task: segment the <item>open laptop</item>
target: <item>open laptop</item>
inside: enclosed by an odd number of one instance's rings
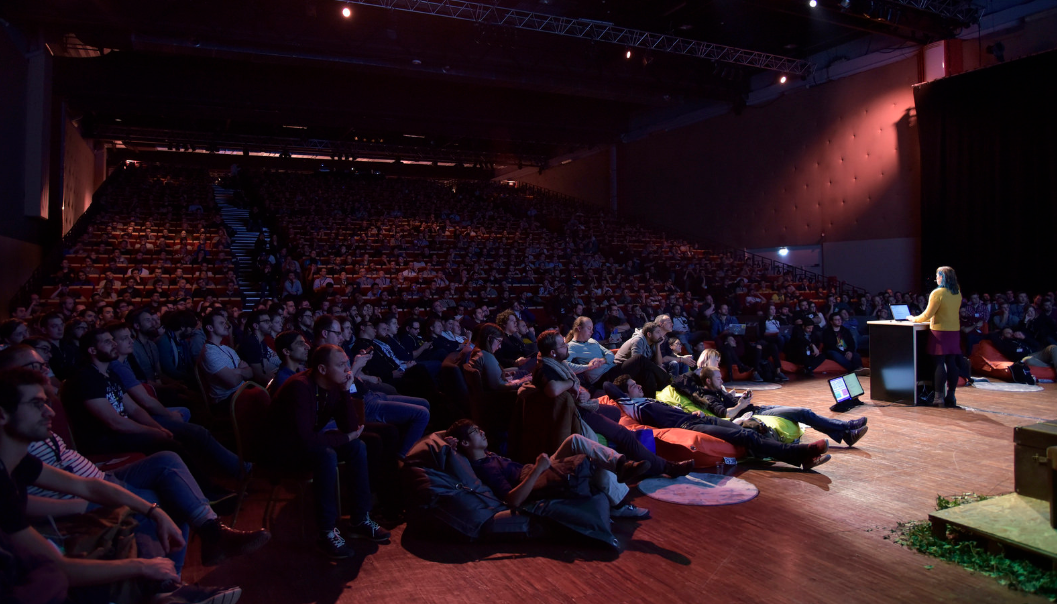
[[[745,335],[747,325],[743,323],[738,324],[732,324],[728,325],[728,330],[731,335]]]
[[[910,313],[908,305],[902,305],[896,304],[890,306],[891,315],[893,320],[900,321],[905,321],[910,315]]]
[[[828,380],[829,386],[836,402],[830,409],[834,411],[845,411],[861,403],[857,398],[865,393],[860,383],[856,374],[851,373],[846,375]]]

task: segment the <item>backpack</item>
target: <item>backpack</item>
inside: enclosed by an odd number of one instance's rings
[[[1011,373],[1012,379],[1015,383],[1031,385],[1036,385],[1037,381],[1035,377],[1031,374],[1030,369],[1026,364],[1021,361],[1016,361],[1009,368]]]

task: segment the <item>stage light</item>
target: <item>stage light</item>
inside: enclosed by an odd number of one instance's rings
[[[782,75],[779,79],[779,83],[781,84],[785,84],[787,81],[787,77],[786,75]]]
[[[787,247],[782,247],[777,250],[778,255],[782,256],[784,257],[788,255],[789,251]]]
[[[350,8],[346,6],[342,9],[341,13],[343,17],[348,18],[352,17],[351,16],[352,12]]]
[[[812,8],[816,8],[818,3],[817,4],[817,0],[809,0],[808,5]]]
[[[630,49],[626,51],[626,59],[631,59],[632,55],[632,51]]]

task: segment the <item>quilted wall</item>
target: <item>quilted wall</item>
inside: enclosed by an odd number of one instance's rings
[[[747,108],[740,117],[730,114],[676,130],[663,132],[620,146],[618,161],[620,210],[682,232],[741,247],[817,244],[824,236],[826,242],[920,237],[918,154],[911,86],[919,81],[918,59],[909,59],[817,87],[793,91],[767,105]]]

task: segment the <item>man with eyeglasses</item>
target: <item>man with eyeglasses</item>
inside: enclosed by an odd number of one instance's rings
[[[43,374],[24,368],[10,368],[43,361],[35,351],[27,346],[0,356],[0,457],[4,471],[0,476],[0,482],[16,481],[23,487],[17,490],[0,487],[0,516],[3,529],[23,552],[32,552],[58,563],[73,585],[103,584],[138,577],[167,584],[163,591],[180,589],[180,573],[187,536],[162,509],[161,504],[192,526],[201,538],[203,563],[211,566],[233,556],[251,553],[264,545],[270,538],[268,531],[237,531],[222,524],[179,457],[172,453],[159,453],[105,474],[50,430],[53,413]],[[29,525],[25,517],[60,517],[84,513],[102,505],[128,506],[138,514],[138,533],[150,539],[140,541],[139,559],[87,562],[64,558]],[[178,593],[187,602],[207,602],[220,592],[214,589],[185,586]],[[239,588],[227,588],[230,603],[238,598]],[[9,497],[21,491],[22,497],[18,504]]]
[[[253,311],[249,316],[247,325],[248,329],[238,349],[241,357],[250,367],[252,371],[252,379],[261,384],[267,384],[275,375],[281,364],[280,360],[275,351],[266,344],[266,337],[270,334],[272,322],[271,317],[267,311]]]

